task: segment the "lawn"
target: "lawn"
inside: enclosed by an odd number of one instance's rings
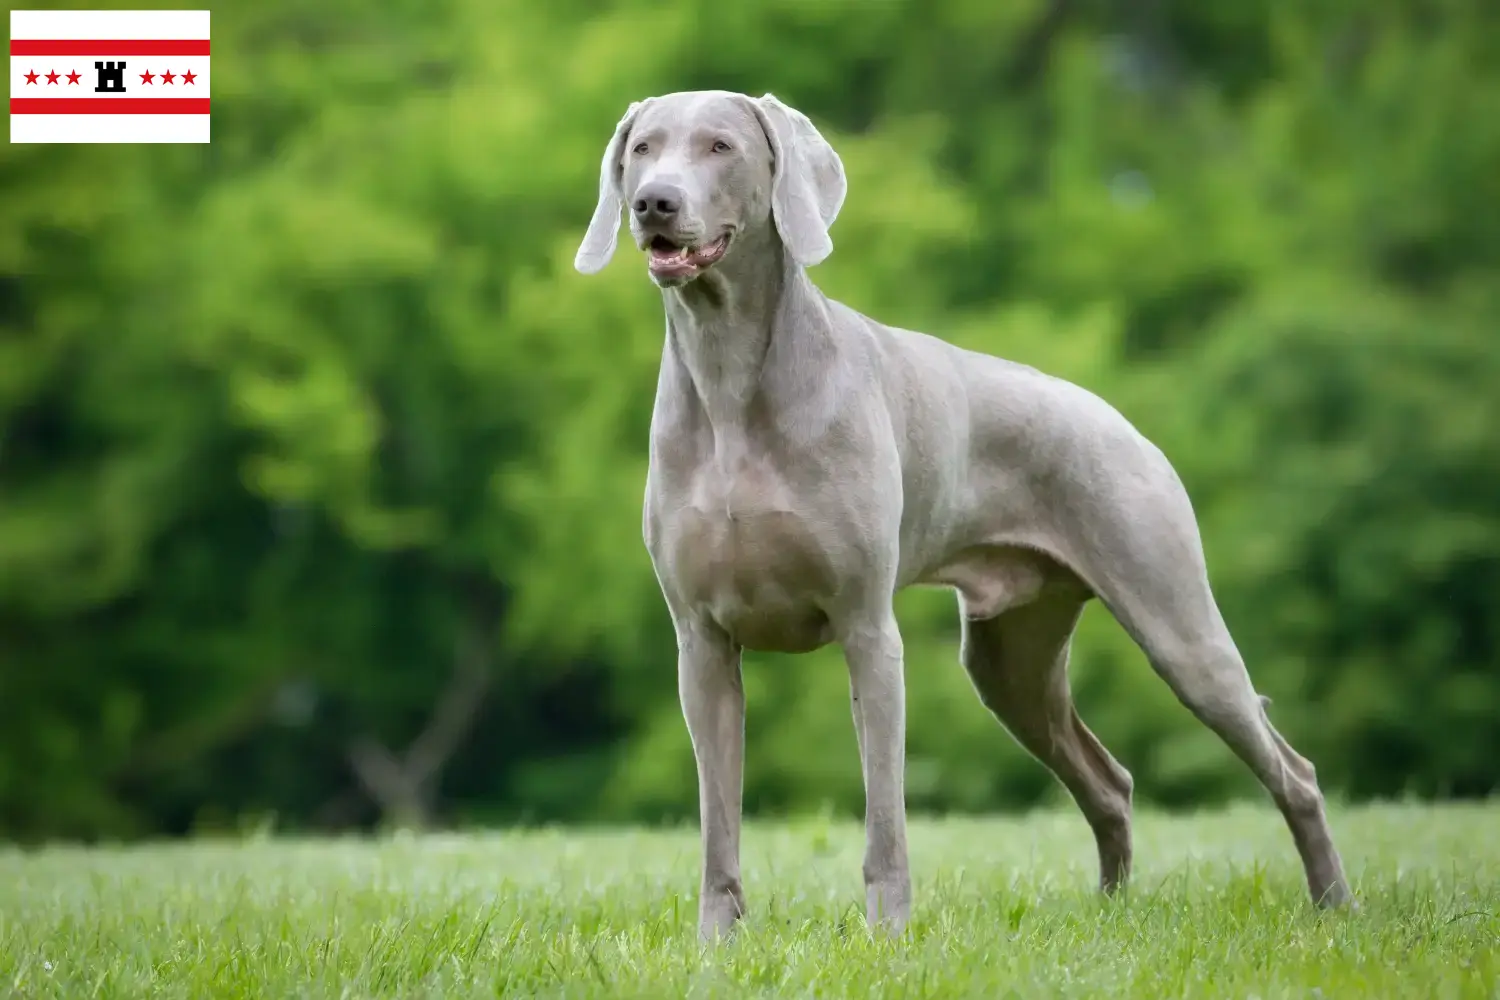
[[[897,942],[871,940],[860,913],[861,829],[848,823],[750,824],[744,838],[745,881],[752,915],[739,940],[714,952],[695,944],[696,831],[537,831],[309,841],[271,838],[105,849],[0,850],[0,995],[23,997],[360,997],[583,996],[1184,997],[1500,997],[1500,804],[1438,807],[1392,806],[1334,810],[1333,823],[1363,911],[1324,916],[1308,905],[1290,840],[1274,812],[1249,806],[1188,818],[1145,813],[1137,821],[1137,878],[1129,898],[1109,903],[1093,895],[1093,847],[1081,818],[1068,810],[1015,819],[913,821],[911,843],[917,902],[908,936]]]

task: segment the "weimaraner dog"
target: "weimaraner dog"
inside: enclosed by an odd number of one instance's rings
[[[808,118],[777,100],[716,91],[671,94],[630,104],[603,153],[598,203],[574,263],[581,273],[597,273],[614,255],[622,209],[665,305],[666,333],[651,429],[642,530],[677,635],[679,694],[697,760],[703,854],[699,930],[705,939],[730,930],[745,911],[739,865],[744,711],[740,650],[801,652],[838,641],[846,657],[866,795],[865,881],[869,924],[897,934],[906,927],[911,903],[903,782],[905,727],[903,645],[892,596],[907,585],[943,585],[958,591],[962,623],[961,659],[984,705],[1069,789],[1096,836],[1103,891],[1115,891],[1131,870],[1131,778],[1076,715],[1066,672],[1070,639],[1086,601],[1100,599],[1183,703],[1230,746],[1267,788],[1291,829],[1314,901],[1334,907],[1351,899],[1313,768],[1272,727],[1212,596],[1195,517],[1184,487],[1163,454],[1097,395],[1022,365],[967,351],[922,333],[890,328],[822,294],[805,272],[833,250],[829,232],[847,193],[842,161]]]

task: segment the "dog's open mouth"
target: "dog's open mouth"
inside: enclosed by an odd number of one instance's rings
[[[723,257],[729,242],[727,233],[710,242],[699,246],[681,245],[663,236],[654,236],[647,246],[649,271],[652,275],[659,278],[688,278],[695,277]]]

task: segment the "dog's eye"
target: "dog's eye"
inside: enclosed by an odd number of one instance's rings
[[[647,142],[641,142],[634,145],[633,152],[638,155],[643,155],[647,153],[649,148]]]
[[[711,150],[716,153],[726,153],[731,151],[730,145],[722,139],[714,142]]]

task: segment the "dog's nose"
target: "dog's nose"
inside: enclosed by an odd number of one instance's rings
[[[673,220],[679,211],[682,203],[682,191],[673,185],[653,183],[644,186],[638,190],[631,207],[637,220],[643,224],[659,224]]]

